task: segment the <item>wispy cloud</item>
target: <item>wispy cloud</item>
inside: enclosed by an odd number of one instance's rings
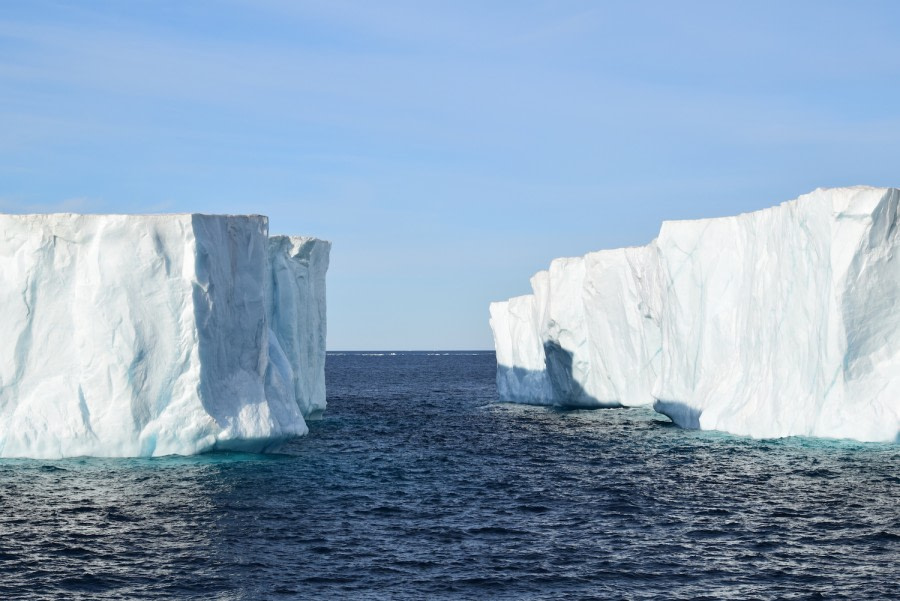
[[[109,205],[100,199],[81,197],[66,198],[58,201],[44,202],[33,202],[20,199],[0,197],[0,211],[13,214],[48,213],[101,213],[109,210]]]
[[[226,0],[219,3],[66,3],[38,1],[0,5],[0,211],[136,212],[183,211],[270,213],[274,231],[316,233],[335,240],[332,304],[343,318],[330,331],[343,347],[368,326],[357,308],[372,296],[396,299],[381,318],[397,327],[395,346],[423,346],[425,335],[437,346],[461,322],[487,335],[482,312],[466,313],[484,295],[478,281],[526,282],[529,272],[552,257],[617,244],[644,243],[662,218],[729,213],[787,199],[820,184],[898,182],[892,145],[900,133],[896,96],[900,88],[900,7],[872,0],[862,10],[845,3],[797,2],[746,3],[642,1],[614,4],[575,0],[492,2]],[[409,305],[428,306],[438,295],[448,313],[438,326],[409,320]],[[416,285],[424,268],[445,282],[426,292]],[[361,279],[372,289],[353,295]]]

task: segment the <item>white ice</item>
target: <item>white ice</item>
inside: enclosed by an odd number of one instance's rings
[[[819,190],[772,208],[733,217],[663,223],[658,237],[649,246],[592,253],[582,258],[558,259],[532,279],[533,294],[490,305],[498,364],[498,386],[501,400],[573,406],[652,405],[680,425],[763,438],[797,435],[877,441],[897,441],[900,430],[900,314],[895,307],[900,295],[900,190],[855,187]]]
[[[267,450],[308,431],[303,416],[320,413],[324,406],[325,273],[330,243],[309,239],[268,238],[268,220],[261,216],[163,215],[144,216],[55,214],[51,215],[0,215],[0,457],[141,456],[196,453],[216,449]]]

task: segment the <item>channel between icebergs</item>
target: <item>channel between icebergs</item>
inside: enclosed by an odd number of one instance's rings
[[[265,451],[307,431],[304,416],[315,416],[324,409],[325,281],[330,243],[310,238],[268,236],[268,218],[261,216],[160,215],[145,216],[56,214],[52,215],[0,215],[0,444],[2,457],[141,456],[197,453],[219,448]]]
[[[557,259],[531,279],[533,294],[491,304],[490,311],[498,363],[498,392],[503,401],[580,407],[652,405],[680,425],[764,438],[798,435],[876,441],[897,441],[900,430],[900,262],[900,191],[890,188],[854,187],[818,190],[772,208],[732,217],[663,223],[658,238],[645,247],[600,251],[576,258]]]

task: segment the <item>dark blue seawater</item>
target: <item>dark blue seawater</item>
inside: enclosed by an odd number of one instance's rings
[[[648,410],[561,411],[496,403],[494,354],[331,354],[328,359],[329,407],[324,420],[312,423],[310,435],[272,456],[229,454],[147,460],[0,461],[0,599],[435,599],[900,599],[900,447],[805,440],[760,441],[678,429]]]

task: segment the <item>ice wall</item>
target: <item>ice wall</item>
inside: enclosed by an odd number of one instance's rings
[[[331,243],[310,237],[275,236],[270,239],[268,254],[272,275],[268,280],[268,295],[267,316],[283,353],[294,370],[306,377],[294,377],[294,394],[304,416],[311,419],[320,417],[326,406],[324,365],[326,332],[325,275],[328,268]]]
[[[655,248],[651,246],[594,252],[583,257],[553,260],[549,270],[537,273],[531,280],[533,294],[491,304],[490,309],[498,363],[498,387],[501,399],[506,401],[576,407],[604,407],[648,405],[654,401],[649,391],[658,374],[660,334],[658,323],[644,297],[655,288],[653,262]]]
[[[319,385],[322,366],[283,352],[280,337],[289,335],[289,324],[274,332],[270,315],[294,312],[318,323],[303,322],[302,329],[324,346],[324,266],[312,276],[323,293],[304,298],[317,307],[306,313],[299,307],[284,307],[268,295],[278,271],[268,260],[271,253],[267,219],[260,216],[161,215],[146,216],[56,214],[52,215],[0,215],[0,451],[0,457],[135,456],[197,453],[221,447],[265,451],[307,431],[303,415],[311,403],[296,393]],[[327,268],[327,242],[323,245]]]
[[[893,306],[900,295],[900,265],[893,256],[898,252],[899,190],[856,187],[820,190],[770,209],[728,218],[663,223],[658,239],[646,247],[593,253],[579,259],[557,260],[532,280],[533,295],[491,305],[491,314],[498,359],[498,389],[503,400],[577,406],[652,404],[680,425],[760,437],[800,435],[894,442],[900,431],[900,321]],[[537,308],[530,313],[515,310],[512,302]]]

